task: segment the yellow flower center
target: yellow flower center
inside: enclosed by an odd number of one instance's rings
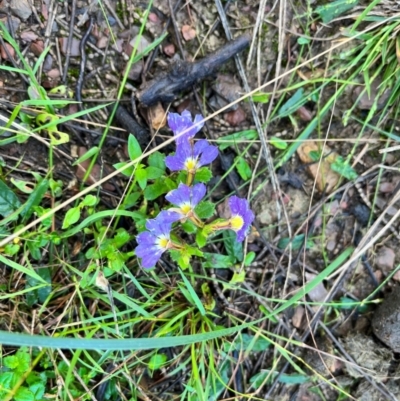
[[[231,228],[236,231],[240,230],[243,226],[244,225],[244,221],[242,217],[238,215],[234,216],[230,219]]]
[[[181,206],[181,210],[184,215],[187,215],[191,210],[192,209],[190,204],[184,204]]]
[[[188,171],[192,171],[192,170],[196,169],[197,164],[197,160],[192,158],[188,158],[185,163],[185,166]]]
[[[164,237],[162,237],[158,239],[158,245],[162,248],[167,249],[169,243],[169,239]]]

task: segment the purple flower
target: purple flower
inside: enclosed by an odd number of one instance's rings
[[[250,209],[248,201],[245,199],[240,198],[236,196],[229,197],[229,204],[231,211],[232,216],[229,221],[230,223],[230,228],[236,232],[237,241],[240,242],[244,240],[249,228],[251,225],[255,217],[253,212]]]
[[[180,116],[178,113],[169,113],[167,118],[169,127],[170,127],[176,137],[176,142],[178,146],[185,142],[189,142],[190,139],[194,137],[196,133],[200,131],[204,125],[203,117],[200,114],[196,115],[194,121],[192,121],[191,113],[187,110],[184,110]],[[180,134],[186,132],[182,135]],[[195,124],[200,123],[197,125]]]
[[[177,212],[179,216],[178,219],[195,216],[194,209],[198,204],[204,196],[206,192],[206,186],[201,183],[196,184],[191,187],[181,183],[177,189],[171,191],[166,195],[166,199],[171,203],[180,209],[173,208],[172,210]]]
[[[209,144],[207,140],[200,140],[193,145],[188,142],[184,142],[178,145],[175,155],[166,157],[165,162],[167,167],[172,171],[186,170],[193,175],[199,168],[212,162],[218,155],[218,148]]]
[[[172,222],[170,220],[172,217],[170,212],[164,211],[159,214],[155,219],[149,219],[146,223],[146,227],[148,231],[144,231],[136,237],[138,245],[135,250],[136,255],[142,259],[142,266],[145,268],[149,268],[154,267],[157,262],[165,251],[174,247],[170,240],[170,234]]]

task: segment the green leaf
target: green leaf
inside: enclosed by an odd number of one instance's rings
[[[13,256],[18,253],[20,249],[20,245],[11,243],[9,243],[5,245],[4,249],[4,253],[8,256]]]
[[[15,377],[16,376],[14,372],[9,371],[7,372],[2,372],[0,375],[0,397],[3,393],[2,394],[1,389],[4,389],[11,390],[12,386],[13,386],[13,382],[17,381]]]
[[[175,181],[168,177],[164,177],[166,178],[161,178],[161,180],[166,186],[169,192],[170,191],[175,189],[179,186],[178,185]]]
[[[60,96],[67,96],[71,98],[73,97],[73,95],[72,91],[67,88],[69,87],[65,85],[62,85],[58,86],[49,90],[49,94],[52,94]]]
[[[216,305],[216,300],[214,297],[209,284],[207,282],[203,282],[201,286],[201,290],[203,297],[204,308],[210,311],[214,310],[214,309]]]
[[[40,260],[42,256],[40,241],[31,240],[26,242],[28,243],[26,244],[33,259],[38,260]]]
[[[278,115],[277,117],[281,118],[289,115],[296,111],[297,109],[307,101],[307,97],[305,96],[304,95],[304,89],[300,87],[289,100],[284,103],[278,111]]]
[[[135,177],[136,178],[140,188],[143,190],[146,188],[148,176],[147,178],[147,169],[144,168],[140,166],[138,166],[138,167],[134,173]]]
[[[354,169],[350,166],[349,162],[345,160],[342,156],[338,156],[335,160],[330,166],[332,170],[340,174],[344,177],[349,180],[353,180],[357,179],[358,175]]]
[[[250,179],[252,175],[252,171],[250,167],[246,161],[242,156],[237,156],[235,159],[235,165],[238,172],[241,178],[245,181],[249,180]]]
[[[265,338],[260,336],[256,336],[249,334],[244,333],[235,337],[233,343],[225,342],[223,348],[225,352],[230,352],[234,350],[238,351],[259,352],[263,352],[267,350],[271,346],[271,342]]]
[[[161,153],[157,151],[153,153],[148,157],[148,165],[159,169],[165,171],[166,166],[165,165],[165,156]]]
[[[160,196],[168,192],[170,190],[169,189],[164,181],[160,179],[157,179],[154,184],[148,185],[144,191],[144,198],[147,200],[154,200],[158,198]]]
[[[43,304],[51,293],[52,289],[51,280],[51,273],[49,268],[44,267],[36,270],[37,274],[46,281],[50,285],[39,287],[41,288],[33,289],[33,288],[39,286],[40,282],[32,277],[28,277],[27,279],[25,288],[27,289],[32,288],[31,291],[27,292],[26,297],[26,301],[29,306],[31,306],[39,301]]]
[[[41,382],[35,382],[29,386],[29,390],[34,394],[35,401],[37,400],[41,400],[45,392],[45,384]]]
[[[30,194],[34,191],[32,183],[24,180],[20,180],[12,178],[10,179],[11,183],[20,191],[26,194]]]
[[[6,217],[10,215],[18,209],[21,205],[21,204],[18,198],[10,188],[0,179],[0,215]]]
[[[16,355],[12,355],[4,358],[3,361],[4,366],[5,366],[10,369],[13,370],[17,369],[18,365],[18,359]]]
[[[165,354],[156,354],[151,356],[148,366],[149,369],[154,371],[160,369],[166,363],[167,359],[167,355]]]
[[[282,139],[274,136],[270,138],[270,141],[271,145],[278,149],[284,150],[288,147],[288,143]]]
[[[305,237],[304,233],[299,235],[295,236],[292,241],[292,250],[298,250],[302,246],[304,242]],[[278,248],[280,249],[284,249],[288,246],[291,241],[291,239],[287,237],[283,238],[281,238],[278,243]],[[310,249],[311,248],[315,245],[313,241],[312,240],[308,238],[307,241],[306,245],[306,249]]]
[[[233,266],[234,264],[234,260],[232,260],[231,256],[213,253],[206,253],[205,251],[204,255],[205,261],[203,262],[203,266],[205,267],[218,268],[229,268]]]
[[[72,165],[73,166],[80,164],[85,161],[98,154],[99,149],[97,146],[91,148],[75,161]]]
[[[118,228],[117,231],[116,235],[113,238],[114,245],[118,248],[122,247],[125,244],[130,240],[130,236],[128,232],[123,228]]]
[[[67,211],[66,215],[65,215],[63,223],[62,228],[65,229],[76,223],[80,219],[80,215],[81,211],[80,207],[73,207]]]
[[[188,220],[185,221],[185,222],[181,224],[181,228],[188,234],[193,234],[197,232],[197,227],[192,221]]]
[[[183,251],[174,250],[170,250],[170,255],[172,260],[178,264],[180,268],[185,270],[186,269],[190,266],[190,255]],[[184,292],[182,289],[180,291]]]
[[[306,45],[312,42],[311,41],[311,40],[307,38],[303,37],[299,37],[297,40],[297,43],[300,45]]]
[[[147,178],[153,180],[162,177],[165,171],[165,169],[161,169],[157,167],[151,166],[150,166],[146,168]]]
[[[125,262],[124,258],[121,253],[115,252],[107,255],[109,266],[112,271],[113,272],[117,272],[121,271],[124,267],[125,266]]]
[[[211,202],[207,201],[202,201],[196,206],[194,210],[197,216],[201,219],[207,219],[213,216],[215,212],[215,204]]]
[[[230,281],[229,280],[229,284],[234,284],[232,285],[239,284],[240,284],[244,282],[245,280],[246,273],[243,269],[243,271],[239,273],[235,272],[232,277]]]
[[[28,371],[30,367],[31,361],[31,357],[26,347],[23,347],[19,349],[15,355],[17,357],[18,361],[18,365],[16,369],[19,373],[24,373]]]
[[[238,242],[236,239],[236,234],[231,230],[224,230],[223,233],[224,245],[226,250],[228,254],[231,258],[233,260],[241,262],[243,261],[243,246],[242,242]]]
[[[266,370],[262,370],[250,378],[250,382],[255,389],[259,388],[263,384],[268,384],[273,382],[279,374],[278,381],[281,383],[292,385],[297,384],[302,384],[311,380],[312,379],[304,374],[297,373],[291,374],[281,374],[277,371]],[[267,377],[268,377],[268,381],[266,382]]]
[[[251,265],[251,264],[254,260],[256,256],[255,252],[251,251],[247,253],[245,258],[244,265],[247,266]]]
[[[93,195],[89,194],[88,196],[87,194],[81,203],[81,206],[86,206],[88,207],[95,206],[97,202],[97,197]]]
[[[134,165],[127,168],[120,172],[127,177],[131,177],[134,173],[136,168],[136,165]],[[127,165],[129,163],[125,162],[121,162],[114,164],[113,167],[118,170],[119,169]]]
[[[69,135],[63,132],[56,130],[57,129],[52,130],[48,129],[47,133],[50,138],[50,144],[54,146],[55,146],[67,143],[69,142]]]
[[[136,205],[139,198],[140,198],[141,194],[140,192],[134,192],[125,197],[124,202],[124,208],[128,209]]]
[[[22,386],[20,387],[19,387],[13,399],[15,401],[35,401],[35,397],[34,394],[27,388]]]
[[[246,131],[241,131],[236,133],[224,136],[216,141],[218,143],[220,150],[223,150],[229,147],[229,146],[233,146],[242,141],[251,141],[257,139],[258,139],[258,134],[256,130],[244,130]]]
[[[197,244],[199,248],[201,248],[205,246],[207,242],[207,237],[202,230],[198,230],[196,234],[196,244]]]
[[[195,177],[195,181],[198,182],[207,183],[212,178],[212,174],[211,170],[207,167],[203,167],[196,171]]]
[[[251,96],[253,101],[257,103],[268,103],[270,98],[270,94],[269,93],[257,92]]]
[[[137,140],[134,135],[130,134],[128,140],[128,153],[131,160],[132,161],[138,158],[142,155],[142,150]]]
[[[321,18],[324,23],[328,23],[339,16],[347,11],[352,9],[358,4],[358,0],[338,0],[336,1],[327,3],[326,5],[320,6],[315,9],[315,12],[320,15]]]
[[[35,210],[34,208],[40,204],[43,200],[43,198],[49,186],[49,180],[43,179],[36,186],[33,191],[29,196],[26,202],[22,208],[21,215],[23,218],[22,222],[26,222],[30,218],[32,214]]]
[[[309,152],[309,156],[313,162],[317,162],[319,161],[321,157],[321,153],[317,151],[313,150]]]

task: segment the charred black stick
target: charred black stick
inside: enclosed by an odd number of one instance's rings
[[[129,113],[124,107],[119,105],[116,110],[114,117],[124,129],[135,136],[141,146],[144,147],[148,145],[150,141],[150,136],[149,131],[141,126],[137,122]],[[111,113],[114,106],[109,106],[109,110]]]
[[[183,61],[175,63],[169,73],[161,75],[146,83],[144,88],[137,93],[137,97],[140,102],[146,106],[149,106],[159,101],[164,102],[171,102],[175,99],[175,95],[184,90],[190,88],[196,83],[201,81],[216,72],[219,67],[235,55],[249,46],[250,38],[248,35],[243,35],[227,44],[213,53],[198,61],[193,63]]]

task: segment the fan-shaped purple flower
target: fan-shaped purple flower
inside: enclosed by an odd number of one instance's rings
[[[195,116],[194,122],[192,119],[191,114],[188,110],[184,110],[180,116],[178,113],[169,113],[167,118],[169,126],[173,132],[176,139],[177,147],[182,143],[187,142],[196,135],[196,133],[200,131],[204,125],[203,116],[199,114]],[[200,123],[197,125],[195,124]],[[183,134],[181,133],[186,132]]]
[[[215,160],[218,155],[218,148],[209,144],[207,140],[201,140],[192,145],[188,142],[184,142],[177,146],[177,149],[175,154],[171,156],[167,156],[165,160],[166,166],[172,171],[186,170],[190,173],[194,174],[199,168],[210,163]]]
[[[255,217],[253,212],[250,209],[248,201],[245,199],[240,198],[236,196],[229,197],[229,204],[232,215],[229,221],[230,223],[230,228],[236,232],[237,241],[240,242],[244,240],[247,234],[248,230],[252,223]]]
[[[180,218],[185,217],[191,217],[194,213],[194,209],[202,199],[206,192],[206,186],[201,183],[196,184],[191,187],[181,183],[178,188],[170,192],[166,195],[166,199],[171,203],[179,208],[177,212],[181,214]]]
[[[135,250],[136,255],[142,259],[142,266],[145,268],[150,268],[155,266],[157,262],[165,251],[172,248],[173,246],[170,239],[172,212],[164,211],[159,214],[156,219],[149,219],[146,223],[146,227],[148,231],[144,231],[136,237],[138,245]]]

